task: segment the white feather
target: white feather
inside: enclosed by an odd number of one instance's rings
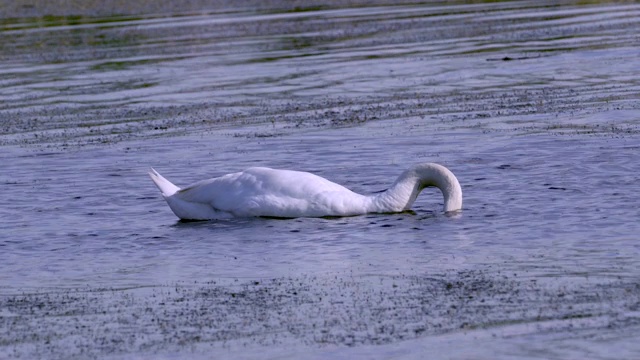
[[[425,163],[415,166],[404,172],[387,191],[371,196],[361,195],[319,176],[306,172],[255,167],[236,173],[201,181],[181,189],[167,180],[153,169],[149,174],[156,185],[160,190],[173,212],[181,219],[196,220],[216,219],[234,217],[252,217],[259,216],[293,218],[300,217],[348,216],[372,213],[398,212],[409,209],[422,189],[428,186],[436,186],[443,192],[445,203],[445,211],[459,210],[462,206],[462,192],[457,179],[449,170],[439,164]]]

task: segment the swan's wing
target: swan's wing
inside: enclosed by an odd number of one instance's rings
[[[324,192],[336,192],[351,191],[342,186],[320,176],[307,172],[288,170],[279,170],[267,168],[255,167],[250,168],[243,172],[243,175],[247,176],[259,184],[260,190],[272,194],[278,194],[290,196],[296,198],[304,198]]]
[[[176,196],[185,201],[199,203],[211,204],[235,200],[239,200],[243,195],[246,196],[247,191],[250,191],[255,181],[245,176],[241,172],[226,175],[221,177],[203,180],[190,185],[176,192]]]
[[[333,208],[332,201],[344,202],[346,197],[359,196],[340,185],[316,175],[310,173],[286,170],[277,170],[266,168],[251,168],[242,172],[230,174],[217,178],[201,181],[179,190],[175,195],[185,201],[209,204],[215,209],[240,215],[259,216],[315,216],[325,214]]]
[[[366,197],[355,193],[343,186],[311,173],[287,170],[276,170],[265,168],[250,168],[245,173],[252,175],[261,182],[260,189],[243,205],[245,209],[253,209],[246,215],[261,216],[274,216],[291,217],[308,216],[351,215],[363,212],[366,201]]]

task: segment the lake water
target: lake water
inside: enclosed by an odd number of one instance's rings
[[[193,1],[184,10],[166,6],[112,10],[94,4],[78,9],[15,5],[0,22],[0,247],[0,358],[274,358],[611,359],[636,358],[640,350],[640,133],[640,5],[607,3],[550,5],[509,1],[492,3],[369,5],[337,2],[304,8],[277,2],[210,8]],[[451,217],[442,213],[442,194],[427,188],[410,212],[326,219],[244,219],[179,223],[146,174],[151,166],[179,186],[257,165],[310,171],[365,194],[385,190],[405,168],[419,162],[438,162],[453,170],[463,187],[464,211]]]

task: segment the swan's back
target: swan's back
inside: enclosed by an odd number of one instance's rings
[[[220,212],[228,213],[234,216],[262,216],[285,217],[311,216],[322,216],[327,213],[347,215],[361,212],[367,197],[355,193],[342,186],[314,174],[290,170],[278,170],[261,167],[254,167],[241,172],[229,174],[216,178],[201,181],[177,191],[173,197],[183,202],[199,204],[205,204]]]

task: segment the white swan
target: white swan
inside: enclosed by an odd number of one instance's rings
[[[344,187],[319,176],[306,172],[273,169],[262,167],[253,167],[243,171],[201,181],[182,189],[168,181],[152,168],[149,174],[176,216],[185,220],[203,220],[236,217],[255,217],[259,216],[288,218],[303,217],[350,216],[368,213],[388,213],[399,212],[410,209],[422,189],[431,186],[439,187],[444,197],[444,211],[448,212],[462,209],[462,192],[459,182],[452,172],[443,166],[435,163],[421,163],[402,173],[392,186],[383,192],[368,196],[355,193]]]

